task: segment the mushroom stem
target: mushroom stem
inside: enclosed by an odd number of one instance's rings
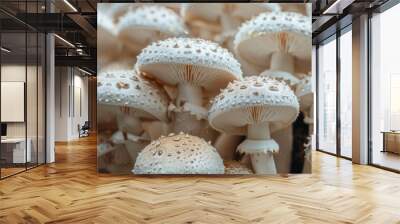
[[[178,85],[178,91],[177,106],[180,107],[186,102],[202,107],[202,90],[200,86],[196,86],[189,83],[181,83],[179,84]]]
[[[220,19],[222,26],[222,30],[223,32],[227,32],[235,30],[235,22],[233,18],[225,13],[223,13],[220,18]]]
[[[204,120],[199,120],[193,115],[189,112],[185,111],[181,112],[176,112],[175,114],[174,127],[174,132],[177,133],[183,132],[189,134],[197,136],[200,136],[202,130],[205,126]]]
[[[263,123],[249,124],[247,130],[247,139],[238,146],[238,150],[245,153],[250,154],[253,169],[256,174],[276,174],[276,167],[275,162],[273,156],[273,152],[279,151],[279,146],[270,136],[269,122],[261,122]]]
[[[268,153],[258,153],[252,154],[250,155],[252,166],[256,174],[277,174],[276,167],[273,155],[271,152],[266,152]]]
[[[135,141],[128,140],[124,142],[125,146],[125,147],[131,158],[134,163],[137,157],[139,152],[151,142],[147,141],[141,141],[143,140]]]
[[[117,121],[119,129],[120,130],[125,133],[130,133],[134,135],[140,135],[143,131],[140,119],[134,116],[126,114],[121,114],[121,115],[117,117]]]
[[[176,104],[178,108],[178,112],[175,113],[175,118],[174,131],[178,133],[183,132],[194,135],[199,135],[201,131],[204,127],[204,121],[194,115],[200,115],[203,111],[202,102],[202,90],[200,86],[196,86],[189,83],[179,83],[178,86],[178,95],[177,99]],[[184,107],[186,103],[196,106],[194,107]]]
[[[263,123],[259,123],[248,125],[247,134],[247,138],[254,140],[259,140],[270,139],[270,131],[268,122],[261,122]]]
[[[271,56],[271,61],[270,70],[275,71],[283,71],[287,72],[291,74],[294,74],[294,60],[293,56],[287,53],[282,51],[277,51],[279,52],[274,52]]]
[[[214,144],[214,146],[217,150],[222,158],[225,160],[233,160],[234,158],[234,154],[235,154],[234,150],[240,143],[243,137],[243,136],[234,135],[230,135],[223,133],[217,138],[217,139]]]
[[[162,135],[167,135],[169,131],[168,128],[169,130],[168,124],[165,123],[161,121],[143,121],[141,125],[144,131],[148,133],[150,137],[151,140],[155,140],[159,138]]]

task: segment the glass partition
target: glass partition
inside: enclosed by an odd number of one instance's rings
[[[372,147],[370,153],[372,164],[395,170],[400,171],[400,102],[399,98],[400,92],[400,66],[398,54],[400,51],[400,45],[397,43],[400,38],[400,34],[396,28],[400,19],[400,5],[397,5],[384,12],[373,16],[371,20],[372,32],[372,55],[371,92],[370,105],[371,103],[370,119],[371,123],[370,128]]]
[[[332,37],[332,40],[326,43],[319,45],[318,52],[318,120],[318,150],[336,154],[336,135],[337,131],[336,118],[336,93],[337,95],[336,86],[336,39]]]
[[[343,33],[340,37],[340,155],[349,158],[353,157],[352,156],[352,36],[351,27],[349,27],[347,32]]]
[[[1,33],[1,44],[2,48],[1,65],[1,103],[0,108],[1,112],[2,134],[1,145],[2,169],[1,173],[3,178],[25,170],[26,168],[26,163],[31,161],[31,152],[26,140],[27,127],[26,122],[26,107],[25,105],[27,84],[26,86],[27,68],[26,64],[27,58],[27,52],[26,43],[27,39],[26,32]]]
[[[0,12],[0,45],[1,49],[0,66],[0,88],[1,92],[0,103],[1,138],[0,151],[0,179],[4,178],[37,166],[45,162],[45,63],[46,56],[45,47],[46,42],[45,35],[34,28],[29,26],[7,14]],[[15,9],[17,13],[38,13],[43,11],[43,1],[34,1],[27,3],[26,1],[12,2],[4,2],[0,1],[0,7],[5,6],[9,9]],[[4,19],[9,23],[2,22]],[[12,20],[13,26],[9,25]]]

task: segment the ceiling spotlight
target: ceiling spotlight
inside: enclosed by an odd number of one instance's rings
[[[1,49],[0,47],[1,51],[3,51],[7,53],[10,53],[12,51],[4,47],[1,47]]]

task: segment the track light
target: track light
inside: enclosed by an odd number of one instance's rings
[[[337,0],[331,4],[328,8],[324,10],[322,14],[326,15],[329,14],[342,14],[344,9],[346,8],[354,2],[356,0]]]
[[[78,70],[79,70],[84,73],[90,76],[91,76],[93,75],[89,72],[85,70],[78,67],[77,66]]]
[[[75,45],[65,39],[60,36],[56,34],[53,35],[58,38],[58,39],[62,41],[66,44],[73,48],[75,48]]]
[[[67,0],[63,0],[65,4],[69,6],[74,12],[78,12],[78,10]]]

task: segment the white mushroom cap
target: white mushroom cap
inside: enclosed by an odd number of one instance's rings
[[[131,70],[132,71],[111,71],[100,74],[97,79],[97,85],[98,103],[103,105],[114,106],[125,112],[130,111],[128,112],[136,117],[145,119],[167,121],[167,115],[168,99],[165,93],[153,83],[144,79],[144,78],[138,75],[135,71]]]
[[[172,38],[154,43],[144,49],[138,57],[138,66],[139,70],[155,78],[165,84],[170,85],[176,85],[180,83],[189,83],[196,86],[202,87],[209,92],[215,92],[226,86],[229,81],[241,79],[242,74],[240,65],[229,51],[221,47],[216,43],[200,39],[192,38]]]
[[[116,35],[116,27],[114,23],[110,17],[105,13],[99,13],[98,18],[97,16],[97,21],[98,29],[104,29],[104,32],[107,32],[111,34]]]
[[[223,11],[224,5],[220,3],[211,4],[197,3],[182,3],[181,8],[181,16],[186,20],[184,21],[199,20],[206,22],[215,23],[219,22],[219,20],[220,16]]]
[[[247,131],[247,126],[254,124],[266,122],[276,123],[281,126],[282,123],[289,124],[295,120],[299,111],[299,104],[297,98],[289,87],[284,83],[267,77],[251,76],[245,78],[241,81],[235,81],[229,84],[219,95],[215,97],[214,101],[208,116],[210,124],[215,129],[228,134],[245,135]]]
[[[99,11],[97,18],[97,29],[99,44],[99,53],[102,54],[111,54],[119,49],[118,43],[117,39],[116,26],[112,20],[108,15],[103,12]]]
[[[279,4],[277,3],[227,3],[225,4],[232,9],[227,10],[232,13],[231,15],[235,17],[239,18],[243,20],[247,20],[261,13],[266,12],[280,12],[281,8]]]
[[[215,148],[204,140],[198,137],[182,133],[177,135],[171,134],[167,137],[162,137],[146,146],[138,155],[134,168],[133,173],[138,174],[224,174],[224,165],[222,160]]]
[[[304,78],[300,80],[299,84],[298,84],[295,92],[297,97],[299,98],[300,103],[300,107],[305,109],[310,107],[313,103],[313,97],[314,97],[312,89],[311,76],[305,76]]]
[[[236,54],[243,60],[259,68],[260,71],[265,70],[268,66],[271,55],[276,52],[282,52],[290,55],[300,62],[299,64],[309,64],[311,60],[311,33],[311,18],[297,13],[283,12],[278,13],[263,13],[251,20],[244,23],[236,34],[234,42]]]
[[[266,70],[259,75],[268,77],[273,78],[279,81],[283,81],[288,85],[292,87],[298,84],[300,80],[290,73],[283,71],[276,71]]]
[[[172,10],[162,6],[150,5],[152,6],[145,6],[139,7],[134,10],[127,13],[122,17],[120,19],[118,26],[119,36],[122,41],[136,51],[140,50],[144,47],[152,42],[170,37],[181,36],[186,34],[186,30],[182,19]]]
[[[250,19],[250,18],[263,12],[277,12],[281,11],[279,4],[275,3],[250,3],[252,4],[244,3],[217,3],[213,4],[193,3],[183,3],[181,9],[181,14],[184,19],[189,22],[196,21],[202,21],[206,23],[220,23],[221,21],[222,14],[226,13],[230,16],[238,18],[244,20]]]

